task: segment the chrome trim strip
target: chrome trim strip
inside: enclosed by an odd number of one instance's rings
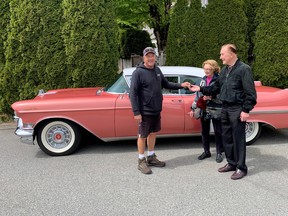
[[[257,111],[253,111],[253,110],[249,113],[254,114],[283,114],[288,113],[288,110],[271,110]]]
[[[168,134],[170,135],[164,134],[157,134],[157,138],[168,138],[185,137],[196,137],[201,135],[201,133],[196,133],[194,134]],[[131,136],[127,137],[116,137],[108,138],[110,137],[106,138],[99,138],[105,142],[117,141],[126,140],[131,140],[135,139],[136,141],[137,137],[138,136]],[[214,134],[212,131],[211,134]]]

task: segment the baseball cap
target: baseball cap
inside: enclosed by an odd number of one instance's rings
[[[143,56],[145,56],[149,53],[157,54],[156,53],[155,51],[154,48],[150,47],[146,47],[143,51]]]

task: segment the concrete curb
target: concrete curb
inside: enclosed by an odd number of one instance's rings
[[[3,129],[16,129],[16,122],[12,121],[10,122],[4,122],[0,123],[0,130]]]

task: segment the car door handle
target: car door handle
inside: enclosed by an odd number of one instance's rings
[[[173,99],[172,102],[177,103],[182,103],[184,101],[181,99]]]

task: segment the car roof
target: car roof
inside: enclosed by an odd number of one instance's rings
[[[203,77],[205,74],[203,68],[194,67],[184,66],[159,66],[163,74],[168,75],[183,75]],[[126,76],[131,76],[134,71],[137,68],[135,67],[130,67],[132,68],[127,68],[123,69],[123,75]]]

